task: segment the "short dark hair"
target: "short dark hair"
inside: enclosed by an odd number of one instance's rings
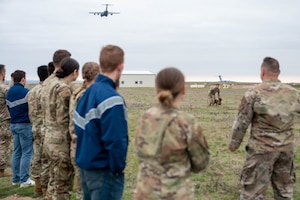
[[[26,75],[27,74],[23,71],[21,70],[18,70],[14,71],[11,75],[11,76],[13,79],[14,83],[20,83],[23,77],[24,79]]]
[[[5,66],[6,65],[0,64],[0,73],[4,70]]]
[[[68,57],[66,58],[65,58],[61,61],[61,65],[59,70],[56,71],[56,77],[61,78],[67,77],[69,75],[75,71],[73,70],[79,70],[79,64],[75,59]]]
[[[53,64],[56,66],[58,66],[63,59],[67,57],[71,57],[71,53],[69,51],[62,49],[60,49],[56,51],[55,52],[53,56]]]
[[[280,67],[279,62],[275,59],[271,57],[265,57],[263,60],[263,62],[261,66],[262,67],[264,67],[267,71],[267,72],[275,74],[279,74],[280,72]]]
[[[37,71],[40,81],[44,81],[48,76],[48,66],[46,65],[41,65],[43,66],[39,66],[37,70]]]
[[[53,65],[53,61],[52,61],[48,63],[48,74],[50,75],[54,72],[55,68],[54,63]]]

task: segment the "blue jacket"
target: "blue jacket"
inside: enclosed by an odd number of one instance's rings
[[[113,81],[107,77],[99,74],[96,80],[97,81],[88,88],[80,99],[75,110],[73,119],[77,136],[76,158],[76,162],[79,167],[86,170],[95,169],[108,169],[115,173],[121,173],[125,169],[128,144],[127,108],[122,97],[115,89],[115,85]]]
[[[28,98],[27,98],[29,90],[19,83],[14,83],[14,84],[9,90],[7,94],[6,101],[10,114],[11,118],[10,122],[11,124],[22,123],[30,123],[30,120],[28,114]]]

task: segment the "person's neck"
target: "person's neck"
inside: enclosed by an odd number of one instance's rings
[[[63,79],[68,83],[68,84],[72,82],[73,82],[73,77],[72,76],[68,76]]]
[[[111,73],[103,73],[101,74],[113,80],[114,83],[117,79],[117,74],[115,72],[115,71]]]
[[[263,78],[263,81],[278,81],[278,79],[279,81],[278,76],[267,76]]]

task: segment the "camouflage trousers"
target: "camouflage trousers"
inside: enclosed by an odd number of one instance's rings
[[[0,169],[6,169],[7,165],[7,163],[12,152],[11,150],[12,150],[10,146],[12,143],[12,134],[10,130],[10,122],[8,121],[4,121],[0,123]]]
[[[208,106],[210,106],[214,105],[215,99],[216,101],[215,95],[208,95]]]
[[[71,160],[74,170],[74,180],[76,192],[76,200],[80,200],[83,199],[82,192],[81,184],[80,173],[80,169],[77,165],[75,161],[76,144],[72,143],[71,143]]]
[[[43,137],[40,132],[33,132],[33,136],[34,140],[33,144],[34,150],[34,154],[31,165],[31,174],[33,178],[40,178],[41,173],[42,169],[42,153]]]
[[[292,151],[284,152],[272,152],[260,153],[252,152],[248,150],[248,154],[243,167],[241,175],[241,180],[242,190],[240,200],[260,200],[265,199],[265,193],[270,181],[272,186],[275,200],[293,200],[293,184],[295,183],[294,158],[294,154]]]
[[[70,199],[73,186],[73,181],[74,173],[73,168],[70,157],[70,145],[65,143],[61,143],[57,144],[50,138],[45,137],[44,141],[43,150],[45,155],[48,160],[49,172],[49,179],[47,191],[45,199],[49,200],[52,199],[54,200],[59,199],[59,200]]]

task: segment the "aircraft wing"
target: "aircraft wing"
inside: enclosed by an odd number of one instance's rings
[[[112,15],[113,14],[121,14],[118,12],[108,12],[108,14]]]
[[[103,15],[105,13],[103,12],[89,12],[90,14],[99,15]]]

